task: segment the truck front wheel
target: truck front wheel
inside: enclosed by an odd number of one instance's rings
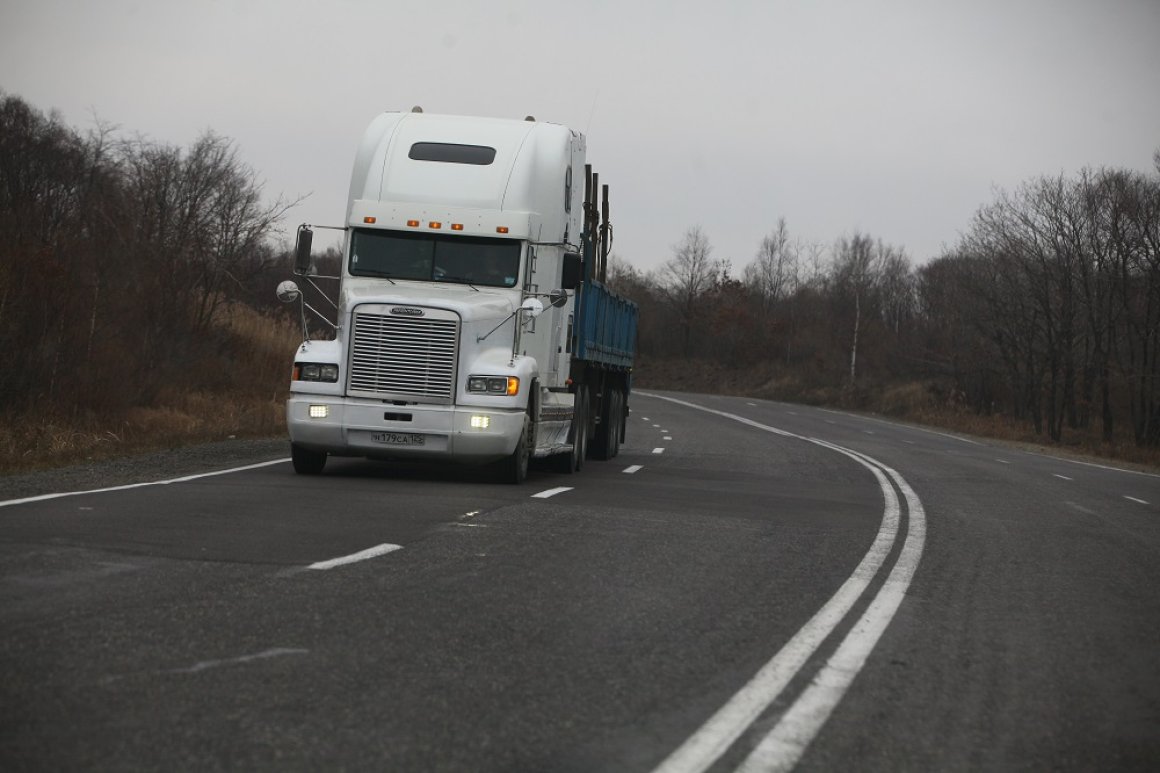
[[[526,481],[531,453],[531,444],[530,437],[532,425],[530,418],[525,417],[524,425],[512,455],[500,462],[500,476],[503,481],[517,485]]]
[[[570,439],[572,443],[572,453],[559,455],[558,459],[559,471],[566,473],[578,472],[581,468],[586,457],[587,451],[588,399],[588,390],[581,385],[576,391],[574,397],[574,412]]]
[[[291,447],[293,467],[296,473],[304,475],[317,475],[323,472],[328,455],[324,452],[313,451],[292,443]]]

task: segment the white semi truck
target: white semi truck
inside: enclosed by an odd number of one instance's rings
[[[295,282],[280,284],[279,297],[303,304],[304,341],[295,354],[287,416],[294,469],[301,474],[320,474],[329,455],[492,464],[501,478],[517,484],[526,478],[530,457],[552,457],[560,472],[577,472],[588,455],[603,460],[617,455],[626,428],[638,308],[602,285],[612,232],[608,219],[608,190],[585,163],[585,137],[563,126],[542,122],[426,114],[416,110],[380,114],[368,127],[355,157],[346,214],[333,339],[315,341],[305,332],[307,305]],[[296,273],[316,287],[311,269],[312,226],[302,225],[296,247]]]

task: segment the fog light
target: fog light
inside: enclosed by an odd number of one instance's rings
[[[315,419],[327,418],[329,414],[329,406],[325,405],[309,405],[309,417]]]
[[[474,429],[487,429],[490,425],[490,417],[486,415],[473,415],[470,419],[470,426]]]

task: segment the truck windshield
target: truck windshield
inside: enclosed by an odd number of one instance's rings
[[[518,240],[422,233],[403,233],[383,230],[355,229],[352,235],[349,269],[353,276],[384,277],[396,279],[447,282],[498,287],[514,287],[518,280],[521,246]]]

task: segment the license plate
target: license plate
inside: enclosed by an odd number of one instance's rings
[[[425,436],[421,434],[407,433],[383,432],[385,433],[372,433],[371,438],[374,442],[387,444],[417,446],[425,444]]]

